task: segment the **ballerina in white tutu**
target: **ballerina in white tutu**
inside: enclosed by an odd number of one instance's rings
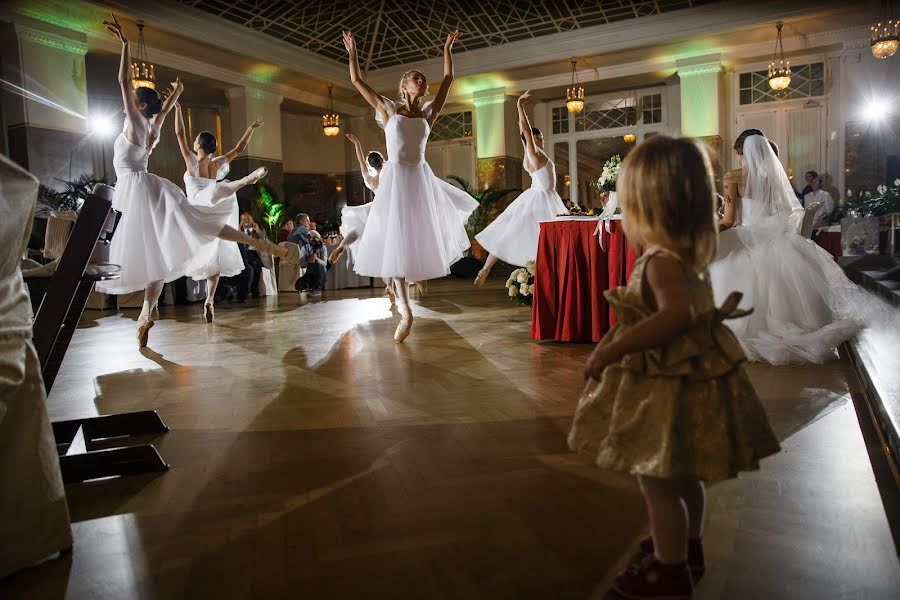
[[[444,76],[434,102],[423,106],[420,101],[427,94],[427,80],[421,72],[412,69],[402,76],[399,88],[401,101],[399,105],[375,92],[361,77],[355,41],[351,32],[344,30],[343,39],[349,55],[351,81],[376,112],[376,119],[385,131],[389,159],[380,174],[377,201],[372,204],[365,228],[361,234],[355,265],[356,272],[363,276],[392,279],[402,318],[395,333],[395,340],[402,342],[409,334],[413,320],[408,294],[407,281],[423,281],[448,275],[452,266],[470,246],[464,223],[479,204],[469,194],[438,178],[425,161],[425,147],[432,126],[444,105],[453,80],[452,46],[460,37],[458,30],[449,34],[444,45]]]
[[[229,212],[228,224],[237,230],[239,226],[239,210],[236,192],[244,186],[253,184],[264,178],[268,171],[261,167],[242,179],[231,181],[223,180],[230,168],[230,164],[246,147],[256,128],[263,126],[261,119],[250,124],[234,148],[220,156],[213,156],[217,147],[217,138],[208,131],[200,132],[190,145],[187,140],[180,103],[175,103],[176,116],[175,130],[181,152],[187,169],[184,176],[186,194],[189,202],[195,206]],[[204,314],[207,322],[214,321],[214,298],[220,277],[229,277],[241,273],[245,267],[241,254],[236,242],[219,239],[216,243],[207,244],[192,260],[184,274],[195,280],[207,280],[207,296],[204,306]]]
[[[758,131],[749,130],[738,138],[735,148],[742,166],[742,174],[729,173],[726,177],[726,201],[724,215],[719,224],[721,232],[716,260],[710,265],[710,275],[717,303],[736,290],[743,294],[742,308],[753,308],[752,315],[728,322],[751,360],[779,364],[798,362],[823,362],[835,356],[835,348],[856,334],[865,325],[862,321],[844,316],[850,305],[848,297],[858,298],[858,290],[826,251],[798,233],[804,212],[793,192],[790,182],[769,141]]]
[[[474,237],[489,253],[484,265],[475,279],[475,286],[481,287],[498,259],[516,266],[523,266],[536,258],[541,221],[549,220],[566,211],[565,205],[555,189],[556,181],[555,166],[544,151],[544,144],[541,130],[531,127],[525,108],[531,97],[528,90],[517,100],[520,134],[525,150],[524,167],[531,177],[531,186],[517,198],[489,225]]]
[[[122,294],[144,290],[144,301],[138,321],[137,337],[140,348],[147,345],[149,330],[154,324],[150,312],[156,305],[165,283],[182,277],[191,259],[218,238],[243,243],[293,262],[300,261],[295,247],[283,247],[244,235],[227,224],[232,212],[217,206],[206,208],[192,206],[181,189],[171,181],[147,172],[148,157],[159,140],[161,125],[183,90],[180,79],[173,83],[164,103],[155,90],[143,87],[132,91],[129,43],[114,15],[111,22],[104,20],[104,25],[120,39],[122,50],[118,77],[126,116],[123,132],[115,139],[113,161],[117,179],[113,199],[113,208],[123,213],[110,246],[110,262],[121,266],[121,279],[96,284],[98,290],[110,294]]]
[[[341,212],[341,231],[343,238],[341,242],[332,252],[329,258],[330,262],[335,263],[348,249],[352,260],[358,249],[358,243],[366,224],[373,202],[371,201],[364,204],[355,206],[345,206]],[[385,160],[382,154],[377,151],[364,152],[358,138],[352,134],[346,134],[346,138],[353,144],[364,184],[373,194],[377,192],[380,176]]]

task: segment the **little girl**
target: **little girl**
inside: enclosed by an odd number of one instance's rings
[[[628,285],[605,293],[619,320],[593,351],[586,365],[587,386],[578,405],[569,439],[571,449],[590,455],[599,467],[636,475],[649,513],[651,537],[641,542],[639,560],[616,578],[613,590],[627,598],[690,598],[694,582],[705,572],[701,539],[704,508],[704,484],[736,477],[738,472],[757,469],[759,460],[780,450],[759,400],[742,367],[746,359],[739,343],[722,321],[747,314],[736,309],[741,296],[733,293],[719,310],[715,307],[707,267],[716,254],[717,228],[714,220],[715,190],[709,158],[695,141],[656,136],[634,149],[623,163],[618,186],[625,230],[631,243],[647,249],[636,264]]]

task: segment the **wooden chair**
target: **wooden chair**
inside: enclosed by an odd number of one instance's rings
[[[36,295],[40,299],[33,326],[33,341],[38,354],[46,389],[49,394],[73,334],[78,325],[93,284],[98,280],[118,278],[118,274],[88,275],[85,271],[98,244],[109,244],[119,217],[111,209],[112,187],[98,184],[84,202],[56,270],[50,278],[26,278],[34,304]],[[169,468],[151,444],[99,449],[101,440],[159,434],[169,430],[155,411],[142,411],[57,422],[53,423],[64,483],[70,483],[111,476],[163,471]]]

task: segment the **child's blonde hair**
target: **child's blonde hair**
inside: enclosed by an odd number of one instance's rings
[[[718,233],[714,213],[716,199],[714,177],[707,150],[697,141],[685,138],[678,139],[657,135],[637,146],[623,161],[617,185],[626,234],[632,243],[658,246],[674,252],[682,258],[686,267],[695,272],[703,271],[714,259],[717,248]]]

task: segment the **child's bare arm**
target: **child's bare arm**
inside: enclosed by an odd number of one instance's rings
[[[638,323],[612,342],[598,345],[588,360],[585,375],[599,380],[605,367],[609,364],[618,360],[626,354],[664,345],[688,329],[693,323],[694,317],[690,302],[688,286],[682,264],[675,258],[664,255],[657,255],[647,263],[645,273],[647,283],[652,293],[657,309],[652,315]]]

